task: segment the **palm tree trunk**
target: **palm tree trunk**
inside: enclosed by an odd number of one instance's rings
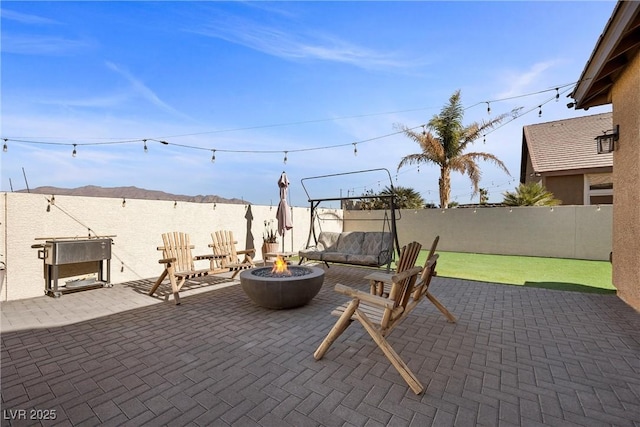
[[[450,200],[450,168],[444,165],[441,169],[441,176],[439,179],[439,188],[441,208],[447,208]]]

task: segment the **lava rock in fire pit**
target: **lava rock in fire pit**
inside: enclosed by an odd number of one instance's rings
[[[288,266],[289,273],[272,273],[271,267],[257,268],[246,270],[240,273],[240,278],[242,289],[253,302],[259,306],[272,309],[283,309],[299,307],[305,305],[311,301],[321,289],[324,279],[324,271],[318,267],[298,266]]]

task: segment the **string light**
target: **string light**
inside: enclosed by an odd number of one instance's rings
[[[357,148],[357,143],[353,143],[354,149],[354,156],[357,156],[358,151]]]
[[[148,140],[144,139],[143,141],[144,145],[144,152],[147,153],[148,153],[148,148],[146,142]]]
[[[217,151],[214,149],[210,150],[212,151],[212,155],[211,160],[212,163],[215,163],[216,159],[215,152]]]
[[[284,164],[287,164],[287,160],[288,160],[287,156],[288,152],[286,151],[284,151],[284,158],[283,160]]]
[[[92,142],[79,144],[77,143],[72,144],[61,142],[33,141],[10,138],[2,138],[4,142],[3,147],[5,153],[8,149],[7,141],[12,141],[24,143],[54,145],[73,145],[72,157],[77,156],[77,145],[102,145],[123,144],[143,141],[146,153],[148,149],[146,141],[155,141],[165,145],[172,145],[189,149],[206,150],[212,151],[212,163],[215,158],[215,151],[220,151],[236,153],[272,153],[283,152],[279,150],[215,150],[207,148],[174,143],[170,143],[163,139],[156,139],[150,138],[100,142]],[[354,146],[354,155],[357,151],[357,144],[362,143],[369,142],[403,133],[407,130],[412,130],[422,126],[422,135],[427,136],[426,124],[361,141],[344,144],[297,149],[285,151],[285,156],[284,160],[286,164],[288,152],[296,152],[322,150],[331,149],[344,146],[350,144]],[[542,106],[553,99],[558,101],[560,94],[571,90],[575,83],[571,83],[540,91],[527,94],[513,96],[508,98],[485,101],[482,102],[487,104],[487,110],[490,114],[490,103],[509,100],[517,98],[521,98],[555,90],[555,94],[549,99],[538,105],[538,116],[542,117]],[[325,121],[327,120],[316,120],[310,121],[283,124],[232,129],[217,131],[215,133],[267,127],[302,124],[310,122]],[[487,133],[491,133],[508,124],[512,121],[533,110],[533,108],[524,113],[512,116],[514,117],[493,128]],[[192,133],[187,135],[176,135],[163,138],[169,138],[193,135]],[[378,114],[369,114],[365,116],[388,114],[391,113],[380,113]],[[469,107],[466,107],[465,110],[479,104],[479,102]],[[407,111],[416,111],[425,109],[421,108]],[[486,135],[483,135],[483,140],[486,144]],[[211,133],[215,132],[202,132],[202,134]]]

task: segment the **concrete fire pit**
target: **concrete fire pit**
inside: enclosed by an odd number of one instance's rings
[[[322,286],[324,278],[324,271],[318,267],[298,266],[288,266],[290,274],[272,273],[272,267],[254,268],[240,273],[240,281],[243,290],[254,303],[259,306],[272,309],[283,309],[299,307],[307,304],[317,295]]]

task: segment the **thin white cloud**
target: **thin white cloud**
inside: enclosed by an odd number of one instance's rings
[[[2,39],[1,51],[5,53],[29,55],[65,55],[72,54],[91,47],[92,43],[88,41],[59,37],[37,36],[24,36],[4,35]]]
[[[4,8],[0,10],[0,15],[3,19],[10,20],[26,24],[43,25],[59,24],[59,22],[48,18],[36,15],[31,14],[27,14],[14,11]]]
[[[381,52],[341,40],[335,37],[319,35],[311,35],[286,31],[277,28],[260,25],[254,22],[238,19],[230,18],[222,22],[212,23],[200,29],[189,30],[201,35],[220,39],[271,55],[287,59],[305,59],[329,61],[350,64],[362,68],[403,68],[415,65],[415,60],[403,60],[393,53]]]
[[[126,79],[130,84],[134,92],[141,97],[157,107],[167,112],[186,119],[191,119],[187,116],[169,105],[158,97],[154,91],[145,85],[142,81],[138,79],[129,72],[121,67],[111,62],[107,61],[106,63],[107,67]]]
[[[538,84],[546,72],[558,64],[560,62],[555,60],[534,63],[530,69],[523,72],[519,72],[512,71],[508,72],[503,80],[508,89],[497,95],[497,98],[506,98],[520,95],[527,92],[533,87]]]

